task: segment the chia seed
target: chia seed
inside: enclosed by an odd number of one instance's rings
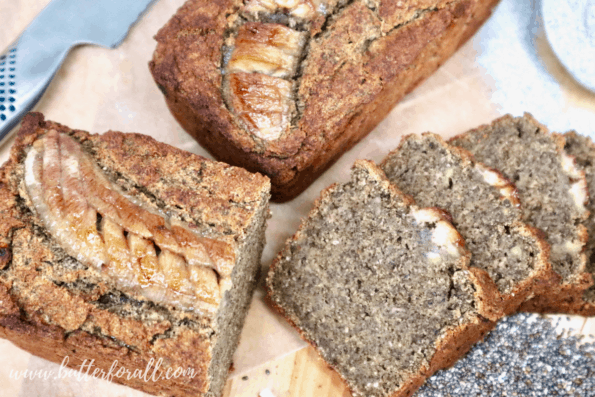
[[[487,336],[484,342],[476,345],[465,358],[461,359],[455,366],[447,370],[440,371],[428,380],[415,396],[422,397],[521,396],[526,397],[557,396],[595,396],[595,343],[581,343],[580,337],[559,335],[555,328],[558,324],[538,315],[521,313],[505,319],[500,322],[492,333]]]

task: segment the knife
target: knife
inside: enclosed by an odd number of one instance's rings
[[[0,56],[0,141],[2,141],[21,119],[39,100],[72,47],[83,44],[92,44],[112,48],[117,47],[127,35],[130,28],[141,16],[154,0],[53,0],[41,12],[19,37]]]

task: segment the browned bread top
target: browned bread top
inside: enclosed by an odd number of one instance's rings
[[[252,208],[269,186],[266,178],[157,144],[146,136],[110,132],[104,135],[90,135],[30,116],[26,120],[11,154],[11,161],[5,167],[6,176],[12,188],[18,193],[32,213],[32,222],[45,229],[70,256],[109,275],[119,286],[136,292],[156,302],[173,303],[177,306],[205,310],[216,310],[222,295],[230,286],[230,276],[236,261],[237,241],[241,239],[253,212]],[[189,183],[197,193],[191,194]]]
[[[212,161],[198,155],[159,142],[147,135],[109,131],[103,134],[90,134],[84,131],[71,129],[55,122],[45,120],[41,113],[31,113],[24,118],[21,129],[11,150],[9,162],[4,165],[3,174],[12,189],[18,181],[10,176],[12,169],[24,160],[28,147],[43,134],[52,129],[71,136],[92,152],[94,158],[105,171],[115,177],[121,176],[122,187],[128,190],[135,189],[130,194],[148,192],[160,206],[176,208],[182,216],[192,220],[197,225],[220,235],[232,235],[240,233],[248,225],[255,203],[259,202],[262,192],[271,185],[267,177],[251,173],[243,169]]]
[[[304,188],[336,158],[373,128],[399,99],[438,66],[487,16],[496,0],[385,0],[369,1],[329,0],[277,1],[273,0],[219,1],[189,0],[155,37],[158,43],[150,68],[172,111],[184,127],[220,159],[265,173],[272,178],[274,194],[278,198],[290,198]],[[441,47],[432,52],[430,42]],[[379,94],[390,89],[390,94]]]
[[[243,169],[212,161],[198,155],[159,142],[147,135],[109,131],[103,134],[90,134],[84,131],[72,129],[51,121],[45,121],[43,115],[36,113],[31,113],[23,120],[21,129],[11,150],[10,160],[4,167],[4,175],[8,176],[11,169],[23,160],[29,145],[49,130],[70,135],[85,147],[90,149],[95,159],[104,170],[116,177],[122,176],[121,182],[124,188],[150,192],[161,206],[176,207],[182,216],[192,219],[198,226],[208,228],[221,235],[231,235],[240,232],[247,225],[255,203],[259,202],[263,190],[270,186],[269,179],[261,175],[250,173]],[[9,178],[9,182],[17,182]]]
[[[99,368],[109,368],[115,359],[131,370],[145,368],[150,359],[163,359],[166,367],[192,369],[196,376],[175,379],[171,382],[113,379],[152,393],[162,393],[167,389],[186,395],[204,392],[209,388],[209,369],[214,358],[214,334],[235,346],[232,336],[221,337],[223,325],[216,320],[224,290],[233,289],[226,297],[238,295],[238,280],[231,285],[231,272],[243,261],[252,260],[245,243],[255,234],[251,230],[261,221],[270,186],[267,178],[162,144],[147,136],[110,131],[102,135],[91,134],[45,120],[41,114],[33,113],[25,117],[8,161],[0,170],[0,334],[22,347],[49,360],[60,362],[65,355],[72,355],[70,365],[76,366],[85,359],[93,359]],[[185,302],[179,299],[188,279],[197,295]],[[144,249],[152,246],[155,270],[143,261],[152,256],[150,251],[134,252],[141,242]],[[84,244],[97,236],[106,250],[94,250],[97,246]],[[245,287],[241,298],[249,303],[251,287]],[[240,283],[253,283],[253,275],[248,275]],[[111,210],[101,207],[102,202],[112,204]],[[240,326],[234,326],[232,333],[239,335]],[[61,194],[53,193],[58,182]],[[243,318],[244,307],[235,316]],[[77,202],[74,198],[78,194],[85,199]],[[28,161],[35,172],[27,172]],[[58,173],[52,174],[52,167],[57,165]],[[191,257],[186,249],[199,254]],[[87,224],[89,213],[95,217]],[[97,257],[106,262],[96,264]]]

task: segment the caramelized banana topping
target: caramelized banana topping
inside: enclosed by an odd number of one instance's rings
[[[220,301],[222,292],[219,283],[219,278],[227,282],[235,260],[233,247],[226,242],[201,236],[192,231],[192,225],[169,217],[137,199],[127,195],[119,186],[111,182],[90,156],[82,150],[81,145],[69,136],[51,130],[33,144],[25,160],[25,186],[36,213],[47,230],[67,253],[82,263],[108,275],[119,287],[139,294],[157,302],[179,306],[186,309],[211,310]]]

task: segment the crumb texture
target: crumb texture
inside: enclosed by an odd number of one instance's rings
[[[453,224],[465,240],[466,246],[472,254],[470,265],[485,270],[496,284],[500,293],[509,294],[519,287],[519,283],[526,280],[535,270],[544,265],[545,259],[544,248],[535,232],[529,230],[522,221],[522,211],[519,205],[514,187],[504,178],[481,164],[475,163],[473,159],[461,150],[446,144],[438,135],[425,134],[421,136],[412,135],[404,138],[399,147],[384,160],[382,167],[388,178],[406,193],[411,195],[420,206],[434,206],[444,209],[452,216]]]
[[[590,196],[587,208],[589,212],[589,216],[585,223],[589,237],[585,248],[585,252],[587,260],[587,271],[595,280],[595,143],[587,136],[581,135],[573,131],[565,134],[564,136],[566,140],[565,151],[576,159],[578,166],[585,171],[585,175]],[[592,306],[595,312],[595,286],[591,286],[585,293],[584,299]]]
[[[354,168],[351,182],[329,188],[320,199],[316,207],[274,264],[268,279],[271,299],[301,331],[306,339],[315,345],[324,359],[339,372],[357,396],[387,396],[401,388],[408,381],[429,365],[435,353],[438,340],[456,327],[471,323],[477,319],[475,288],[466,269],[467,253],[460,245],[460,235],[434,210],[421,210],[379,176],[382,172],[370,163],[359,162]]]
[[[584,206],[587,197],[584,177],[574,166],[571,159],[563,154],[564,139],[560,136],[550,133],[530,116],[515,118],[508,116],[498,120],[491,125],[474,130],[455,138],[450,142],[471,152],[477,160],[499,170],[516,185],[524,211],[524,220],[529,224],[543,231],[551,248],[550,258],[553,268],[566,282],[570,282],[585,270],[585,257],[582,251],[586,241],[586,235],[582,223],[588,213]]]

